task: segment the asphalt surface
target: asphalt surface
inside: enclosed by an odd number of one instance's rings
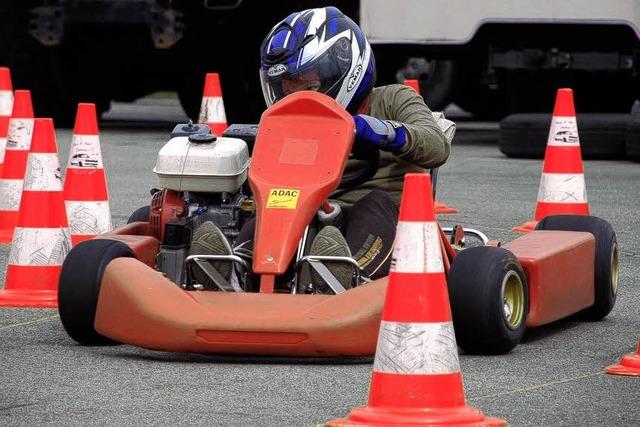
[[[312,426],[343,415],[367,401],[372,364],[370,359],[344,360],[243,358],[155,352],[129,346],[103,347],[80,347],[67,336],[54,309],[22,309],[0,308],[0,425],[176,425],[241,426]],[[486,357],[459,354],[467,403],[491,416],[501,417],[514,426],[640,426],[640,378],[606,375],[603,369],[634,349],[640,330],[640,216],[640,165],[625,161],[585,161],[585,176],[591,214],[607,219],[616,230],[620,249],[620,284],[618,302],[606,320],[590,323],[562,321],[526,332],[524,341],[508,355]],[[519,236],[510,229],[532,218],[542,164],[540,160],[508,159],[497,150],[497,124],[461,122],[449,162],[440,169],[437,200],[460,209],[460,214],[439,216],[444,227],[459,223],[485,232],[490,238],[508,241]],[[156,183],[152,171],[157,151],[166,140],[173,123],[185,117],[175,102],[148,100],[131,105],[120,104],[100,123],[102,150],[107,174],[114,225],[122,225],[133,210],[149,202],[149,191]],[[58,130],[58,142],[64,170],[71,137],[70,129]],[[0,284],[4,282],[9,246],[0,246]]]

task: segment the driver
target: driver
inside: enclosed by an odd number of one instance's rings
[[[440,113],[432,113],[421,96],[408,86],[397,84],[375,87],[376,65],[373,52],[362,30],[335,6],[305,10],[291,14],[272,28],[261,45],[260,79],[266,104],[270,106],[287,95],[302,90],[318,91],[332,97],[353,115],[356,129],[355,148],[362,147],[380,150],[380,160],[378,172],[367,182],[354,188],[339,189],[332,196],[344,209],[342,224],[328,225],[321,228],[311,244],[310,255],[352,256],[362,268],[367,277],[375,279],[388,275],[404,175],[413,172],[421,172],[444,164],[449,156],[455,125]],[[245,223],[233,249],[221,231],[211,222],[205,222],[194,233],[191,254],[235,254],[251,259],[255,222],[253,218]],[[346,289],[351,287],[352,267],[346,264],[326,262],[326,266]],[[312,283],[319,292],[327,291],[324,281],[313,271],[303,269],[301,283]],[[214,262],[213,267],[227,279],[232,275],[230,263]],[[361,162],[349,160],[345,170],[345,176],[356,170]]]

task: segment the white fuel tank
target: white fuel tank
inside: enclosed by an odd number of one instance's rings
[[[210,134],[194,134],[196,135],[175,137],[168,141],[160,150],[157,159],[156,165],[153,170],[161,187],[179,191],[204,192],[210,193],[221,192],[237,192],[246,179],[250,160],[247,144],[242,139],[215,136]]]

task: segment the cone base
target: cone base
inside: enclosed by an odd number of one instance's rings
[[[534,231],[538,221],[534,220],[525,223],[519,226],[513,227],[512,230],[517,232],[524,233],[528,233]]]
[[[608,367],[605,369],[606,373],[614,375],[636,376],[640,376],[640,354],[631,353],[622,357],[619,363]]]
[[[381,407],[362,407],[353,409],[348,417],[329,421],[325,425],[334,427],[343,426],[418,426],[416,425],[451,427],[492,426],[507,426],[507,421],[497,418],[487,417],[480,410],[470,407],[465,406],[441,409],[425,409]]]
[[[434,203],[434,213],[437,214],[456,214],[460,212],[459,209],[450,207],[443,203],[436,200]]]
[[[57,308],[58,306],[58,298],[57,291],[34,291],[12,290],[0,290],[0,307],[8,307]]]

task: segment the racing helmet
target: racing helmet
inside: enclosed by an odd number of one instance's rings
[[[261,59],[260,78],[266,105],[270,106],[288,94],[301,90],[314,90],[332,97],[353,115],[372,90],[375,82],[375,61],[373,52],[364,34],[357,24],[335,7],[326,7],[306,10],[292,14],[274,26],[261,45],[260,54]]]

